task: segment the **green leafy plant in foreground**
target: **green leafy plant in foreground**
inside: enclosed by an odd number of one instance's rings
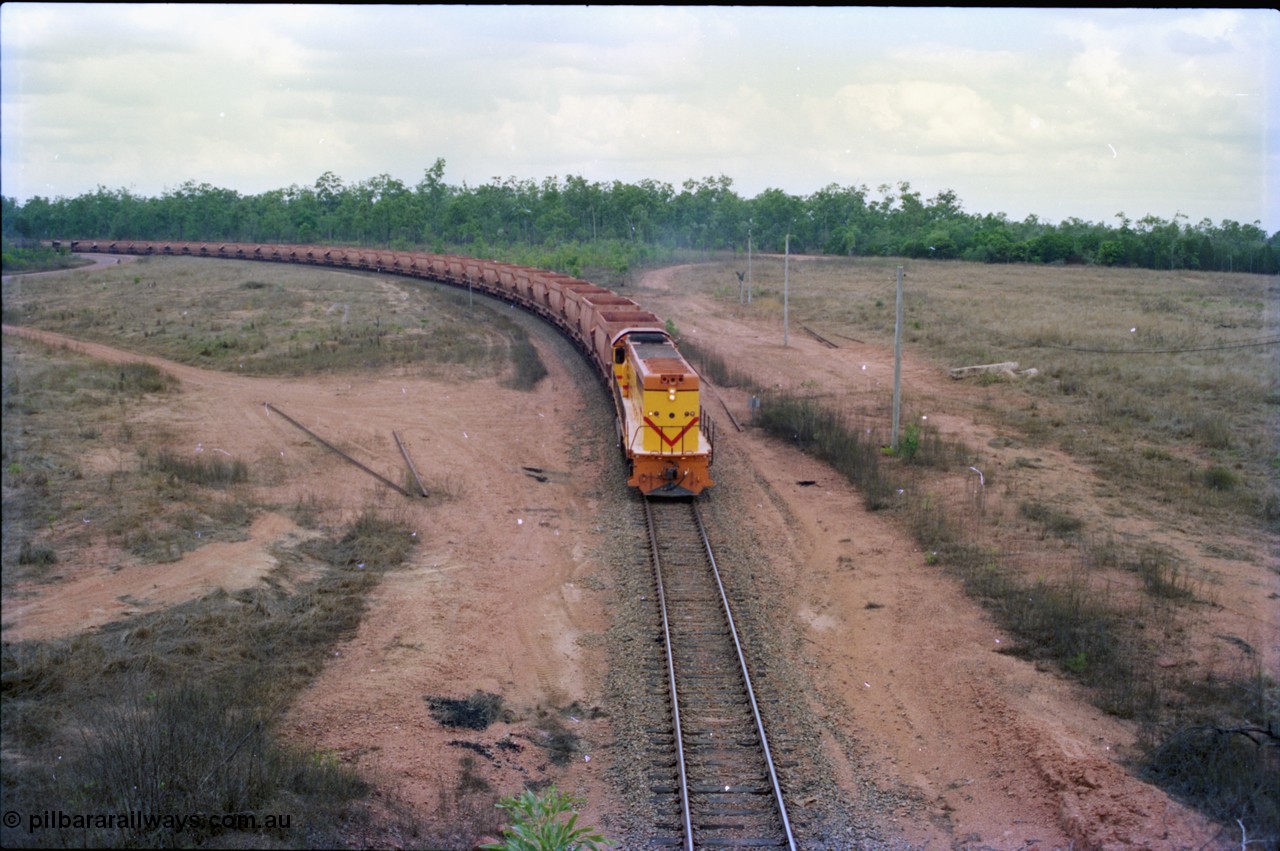
[[[512,824],[503,829],[503,841],[480,846],[488,851],[595,851],[613,844],[592,827],[577,827],[578,809],[585,804],[585,800],[572,794],[560,792],[553,786],[540,793],[528,789],[517,796],[506,796],[495,805],[512,817]],[[567,814],[567,821],[561,818]]]

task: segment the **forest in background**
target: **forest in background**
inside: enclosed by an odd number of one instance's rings
[[[762,251],[813,254],[948,259],[993,263],[1057,263],[1273,274],[1280,270],[1280,232],[1269,235],[1256,223],[1191,221],[1180,213],[1167,220],[1149,214],[1135,220],[1119,211],[1113,223],[1069,219],[1053,224],[1033,215],[1016,222],[1002,213],[970,213],[950,189],[925,199],[905,181],[893,186],[829,185],[805,197],[770,188],[751,198],[742,198],[725,175],[685,181],[679,189],[655,180],[603,183],[572,175],[535,180],[495,177],[487,184],[452,186],[444,181],[445,161],[438,158],[413,187],[387,174],[350,183],[327,171],[310,186],[293,185],[253,196],[191,180],[154,198],[106,187],[72,198],[3,199],[3,234],[6,239],[121,239],[272,243],[328,243],[448,251],[547,266],[580,275],[584,260],[619,271],[668,259],[677,251]]]

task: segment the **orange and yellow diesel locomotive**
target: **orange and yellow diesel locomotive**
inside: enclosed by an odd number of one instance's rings
[[[701,405],[699,375],[683,358],[662,321],[627,297],[578,279],[548,271],[453,255],[312,245],[268,245],[256,244],[79,240],[68,243],[72,251],[135,255],[186,256],[305,264],[407,276],[464,287],[510,302],[535,314],[557,327],[585,354],[610,389],[615,406],[618,441],[629,466],[629,484],[648,496],[696,496],[713,484],[709,471],[713,458],[712,431]]]

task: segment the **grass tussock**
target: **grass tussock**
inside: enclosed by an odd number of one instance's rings
[[[754,392],[760,391],[750,373],[717,353],[686,338],[681,338],[679,342],[680,351],[700,375],[710,379],[717,386],[727,388],[741,388]]]
[[[945,442],[935,429],[911,421],[903,431],[897,452],[890,458],[885,450],[890,440],[878,422],[832,410],[813,400],[787,393],[774,391],[762,394],[755,423],[770,434],[787,441],[827,463],[861,490],[868,508],[874,511],[888,507],[919,478],[911,472],[916,468],[929,467],[948,469],[967,460],[969,452],[958,444]]]
[[[168,450],[161,450],[150,462],[151,469],[175,482],[208,487],[222,487],[246,482],[248,478],[248,466],[243,460],[224,456],[214,453],[202,452],[186,459]]]
[[[57,556],[55,551],[50,547],[33,543],[29,540],[24,540],[20,546],[17,561],[19,565],[49,566],[57,563]]]
[[[402,563],[409,555],[416,543],[416,534],[408,529],[403,520],[369,507],[355,518],[341,538],[334,540],[319,540],[304,544],[303,549],[315,557],[335,566],[362,571],[376,572],[386,570]]]
[[[408,548],[383,543],[371,569],[356,570],[342,557],[290,592],[266,585],[233,594],[215,592],[202,599],[66,639],[3,644],[0,698],[7,755],[4,770],[4,809],[38,813],[53,809],[80,812],[135,812],[150,816],[202,814],[202,821],[54,827],[36,832],[6,824],[0,839],[5,847],[156,847],[268,843],[294,847],[329,847],[344,844],[348,832],[367,828],[356,804],[370,791],[333,753],[308,753],[283,743],[274,730],[281,712],[319,671],[333,644],[354,632],[380,571],[393,569]],[[329,551],[340,555],[354,541],[368,543],[371,538],[411,540],[411,532],[388,521],[370,521],[370,510]]]
[[[1018,510],[1022,516],[1039,524],[1046,533],[1062,538],[1067,538],[1077,534],[1083,529],[1084,523],[1082,519],[1073,515],[1069,512],[1048,506],[1038,501],[1022,502]]]

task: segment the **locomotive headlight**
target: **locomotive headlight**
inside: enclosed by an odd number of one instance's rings
[[[674,402],[676,399],[676,391],[674,388],[669,391],[669,401]]]

